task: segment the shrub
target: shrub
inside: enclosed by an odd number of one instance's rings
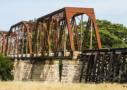
[[[2,54],[0,54],[0,76],[3,78],[1,79],[5,81],[9,80],[13,80],[13,76],[11,72],[12,71],[14,67],[12,62],[11,62],[10,58],[5,56]]]

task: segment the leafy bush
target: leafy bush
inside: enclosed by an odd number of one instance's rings
[[[2,54],[0,54],[0,76],[3,78],[1,79],[5,81],[8,80],[13,80],[13,76],[11,72],[12,71],[14,67],[12,62],[11,62],[10,58],[5,56]]]

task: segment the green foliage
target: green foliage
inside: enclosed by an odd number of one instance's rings
[[[37,19],[35,17],[34,20],[29,20],[29,22],[37,22]]]
[[[102,45],[103,48],[116,48],[127,47],[126,43],[125,42],[127,41],[125,41],[127,37],[127,28],[125,27],[121,24],[113,24],[110,22],[106,20],[97,20],[98,30],[99,28],[99,33]]]
[[[127,40],[126,42],[127,36],[127,28],[125,27],[121,24],[114,24],[106,20],[101,20],[97,19],[97,23],[99,34],[101,40],[102,48],[105,49],[114,48],[118,48],[127,47]],[[93,43],[93,49],[96,49],[97,47],[95,32],[93,30],[93,37],[92,35],[93,40],[92,45]],[[86,44],[86,48],[84,49],[89,49],[90,47],[90,34],[89,32]],[[86,26],[87,22],[85,22],[87,21],[83,22],[83,32],[87,31],[86,30]],[[81,26],[80,22],[78,26],[78,31],[80,31]],[[86,33],[83,33],[83,38],[85,34]]]
[[[0,55],[0,76],[2,76],[2,80],[6,80],[4,81],[9,80],[13,80],[13,75],[11,73],[11,69],[12,71],[14,67],[12,62],[11,62],[10,58],[5,56],[1,54]]]

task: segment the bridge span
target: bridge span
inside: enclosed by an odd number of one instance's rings
[[[80,61],[78,62],[82,62],[80,70],[78,77],[80,76],[79,82],[80,81],[81,82],[83,78],[87,82],[91,81],[95,82],[110,81],[115,82],[113,81],[127,82],[127,66],[126,53],[127,49],[126,48],[114,49],[105,49],[107,50],[102,49],[101,43],[95,16],[94,9],[92,8],[80,8],[70,7],[66,7],[64,8],[63,8],[48,14],[37,19],[37,22],[34,22],[22,21],[16,24],[11,26],[10,30],[7,32],[0,31],[0,53],[2,53],[6,56],[8,56],[13,60],[30,60],[34,65],[34,61],[41,60],[41,61],[45,60],[62,59],[66,59],[71,60],[75,62]],[[96,48],[92,48],[92,44],[93,34],[95,34],[96,45],[97,47]],[[90,50],[86,50],[86,42],[90,41],[90,45]],[[84,22],[84,18],[85,14],[88,18],[88,20],[85,26]],[[89,41],[88,38],[88,34],[90,33],[90,40]],[[97,50],[92,50],[92,49],[96,49]],[[67,68],[65,67],[63,66],[63,68]],[[78,23],[79,25],[76,24]]]

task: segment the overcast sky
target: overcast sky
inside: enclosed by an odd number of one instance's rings
[[[96,19],[112,21],[110,22],[115,23],[123,24],[123,26],[127,27],[127,0],[0,0],[0,30],[3,30],[8,31],[12,25],[13,25],[21,21],[28,21],[35,18],[38,18],[52,12],[62,8],[65,7],[77,7],[90,8],[94,8]]]

